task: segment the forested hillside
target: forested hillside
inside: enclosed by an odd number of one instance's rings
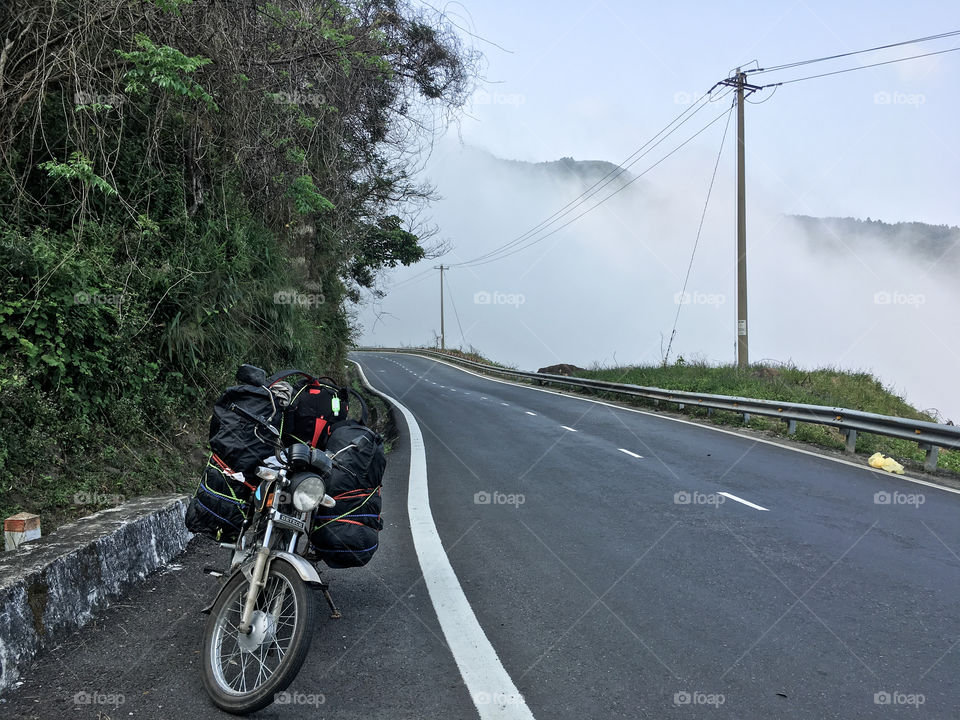
[[[429,231],[414,222],[431,192],[414,177],[424,150],[469,93],[476,59],[435,11],[393,0],[252,2],[245,0],[7,0],[0,9],[0,241],[3,275],[0,285],[0,511],[45,510],[63,517],[126,495],[189,485],[199,470],[189,451],[200,444],[209,406],[240,362],[337,372],[352,332],[344,303],[372,286],[379,270],[419,260],[430,252]]]

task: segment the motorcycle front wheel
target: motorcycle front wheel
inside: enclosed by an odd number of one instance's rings
[[[205,627],[203,646],[203,683],[214,704],[229,713],[243,715],[262,709],[273,702],[275,694],[286,689],[299,671],[309,650],[316,619],[316,596],[289,563],[276,559],[271,564],[255,606],[250,634],[243,634],[238,630],[250,582],[242,572],[231,579],[214,604]]]

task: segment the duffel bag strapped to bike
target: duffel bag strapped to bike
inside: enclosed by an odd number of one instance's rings
[[[229,387],[215,404],[210,424],[209,447],[230,468],[240,472],[252,474],[260,463],[275,452],[269,438],[263,439],[255,423],[230,409],[234,404],[256,416],[265,418],[270,424],[279,427],[281,420],[281,411],[273,395],[265,385],[266,378],[262,370],[252,368],[259,371],[259,378],[255,372],[246,373],[245,370],[253,366],[243,365],[237,375],[238,380],[256,381],[262,379],[263,385],[245,384]]]
[[[272,388],[283,380],[291,383],[291,400],[283,412],[280,428],[284,444],[299,442],[321,449],[326,449],[332,427],[348,417],[350,393],[360,397],[364,423],[366,420],[367,409],[360,396],[350,388],[337,386],[330,378],[322,377],[318,378],[299,370],[286,370],[270,377],[267,385]]]
[[[245,473],[252,479],[258,465],[274,452],[272,443],[262,440],[255,424],[229,409],[235,404],[257,416],[262,416],[274,425],[279,424],[280,415],[278,406],[270,391],[265,387],[266,376],[263,370],[250,365],[243,365],[237,370],[236,379],[240,384],[228,388],[214,406],[210,424],[209,446],[212,452],[194,497],[189,504],[184,522],[191,532],[209,535],[221,542],[234,542],[246,518],[249,508],[248,501],[255,487],[245,477]]]
[[[337,502],[332,509],[320,507],[314,513],[311,528],[310,539],[320,558],[331,568],[359,567],[370,561],[378,546],[378,534],[383,526],[381,516],[381,484],[386,462],[382,438],[371,429],[354,420],[345,420],[333,428],[326,451],[335,455],[336,464],[328,482],[327,491]]]
[[[185,517],[185,524],[191,532],[210,536],[220,542],[235,542],[248,516],[250,505],[249,501],[255,486],[249,483],[242,473],[234,472],[216,454],[212,454],[194,496],[188,506]]]

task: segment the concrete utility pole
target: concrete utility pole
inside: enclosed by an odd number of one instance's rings
[[[444,285],[443,274],[444,270],[449,268],[442,265],[438,266],[435,266],[434,269],[440,269],[440,300],[441,338],[441,350],[445,350],[444,314]]]
[[[746,82],[746,74],[738,67],[734,76],[721,82],[736,89],[737,125],[738,142],[737,147],[737,363],[739,368],[746,368],[749,364],[748,326],[747,279],[745,168],[744,99],[746,90],[753,92],[761,88]]]

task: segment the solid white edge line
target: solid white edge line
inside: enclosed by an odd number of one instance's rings
[[[619,451],[626,454],[638,459],[643,459],[643,456],[642,456],[631,451],[623,448],[618,448]]]
[[[410,352],[392,354],[406,354],[446,365],[452,368],[479,378],[511,386],[601,405],[615,409],[639,414],[667,421],[693,426],[701,429],[725,434],[745,440],[756,442],[807,455],[832,462],[842,464],[878,475],[877,470],[868,466],[801,448],[794,447],[770,440],[670,416],[605,402],[569,393],[564,393],[544,388],[540,388],[490,377],[458,366],[442,360]],[[954,494],[960,495],[960,490],[905,475],[883,474],[879,477],[901,480]],[[375,354],[377,351],[357,351]]]
[[[748,501],[724,491],[717,492],[717,494],[741,503],[755,509],[762,511],[770,511],[766,508],[758,505]]]
[[[424,439],[413,414],[400,402],[372,386],[367,379],[361,366],[355,361],[364,385],[398,409],[404,417],[410,437],[410,462],[408,496],[408,512],[411,532],[415,548],[429,594],[446,640],[481,720],[533,720],[534,716],[500,660],[474,613],[444,550],[430,508]]]

